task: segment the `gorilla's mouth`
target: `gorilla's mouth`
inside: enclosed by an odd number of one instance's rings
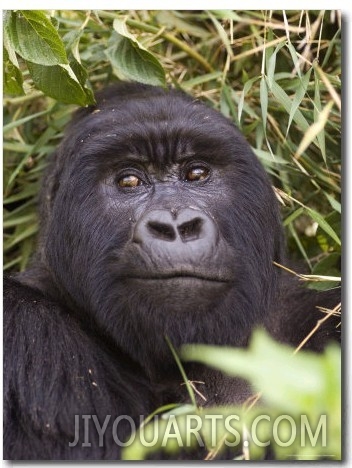
[[[221,283],[232,283],[231,279],[222,276],[218,274],[207,274],[192,272],[172,272],[168,273],[153,274],[149,275],[148,274],[132,276],[128,278],[132,280],[155,281],[166,281],[170,280],[189,281],[189,282],[196,281],[204,282]]]

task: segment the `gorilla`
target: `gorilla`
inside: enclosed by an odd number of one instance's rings
[[[246,347],[254,327],[263,326],[279,341],[297,346],[322,316],[316,306],[334,307],[337,303],[336,292],[317,293],[300,287],[292,277],[287,278],[275,264],[284,262],[284,239],[278,203],[266,173],[239,130],[220,113],[180,91],[133,83],[114,84],[97,94],[97,105],[77,110],[60,145],[52,156],[43,179],[39,205],[40,231],[37,250],[28,270],[4,279],[4,457],[13,460],[118,459],[122,453],[111,431],[106,431],[101,445],[97,430],[92,430],[88,441],[83,438],[83,429],[98,422],[101,428],[107,415],[121,420],[115,430],[120,441],[126,440],[131,432],[131,419],[138,426],[141,415],[147,416],[164,404],[188,402],[188,393],[166,339],[177,349],[183,344],[196,343]],[[188,380],[204,382],[200,404],[242,404],[252,393],[249,384],[196,363],[184,363]],[[337,339],[335,323],[327,320],[305,347],[320,352],[329,339]],[[75,444],[78,421],[81,440]]]

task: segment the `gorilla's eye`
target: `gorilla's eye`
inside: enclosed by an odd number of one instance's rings
[[[117,185],[118,183],[119,187],[126,188],[133,188],[142,185],[142,183],[141,179],[134,175],[129,174],[121,177],[117,180]]]
[[[190,182],[199,181],[203,181],[209,177],[210,171],[207,167],[203,166],[197,166],[190,168],[187,172],[185,178],[186,181]]]

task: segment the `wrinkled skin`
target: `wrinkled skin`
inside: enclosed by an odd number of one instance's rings
[[[147,415],[163,404],[188,401],[187,392],[164,336],[177,348],[186,343],[204,343],[245,347],[255,326],[266,326],[276,339],[296,345],[308,333],[319,317],[314,305],[335,305],[336,297],[328,294],[319,296],[299,289],[292,282],[284,287],[274,262],[283,262],[283,237],[279,209],[270,183],[263,169],[240,132],[221,114],[179,92],[135,84],[126,84],[108,88],[99,95],[97,105],[77,112],[51,162],[44,178],[40,204],[40,238],[36,255],[28,271],[5,282],[5,457],[15,459],[117,459],[121,453],[110,436],[102,448],[95,439],[90,447],[69,447],[68,442],[74,440],[74,414],[96,414],[102,421],[106,415],[129,415],[136,420],[142,415]],[[201,390],[209,404],[242,403],[252,394],[248,384],[239,379],[231,379],[197,364],[184,364],[188,378],[206,382]],[[333,326],[321,330],[307,345],[319,351],[333,333]],[[119,427],[121,439],[128,437],[129,424]]]

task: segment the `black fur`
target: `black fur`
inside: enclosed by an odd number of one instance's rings
[[[255,326],[266,326],[276,339],[297,345],[321,317],[315,306],[335,306],[337,300],[328,293],[320,296],[300,289],[291,281],[283,286],[280,271],[272,262],[283,262],[283,236],[278,205],[266,174],[240,132],[222,115],[181,92],[134,84],[122,84],[108,88],[99,95],[97,106],[78,110],[44,177],[40,206],[41,232],[36,256],[29,271],[5,281],[4,454],[7,459],[117,459],[120,453],[111,436],[106,436],[103,448],[92,434],[91,447],[69,446],[74,437],[75,415],[97,415],[101,424],[106,415],[129,415],[138,423],[139,415],[147,415],[163,404],[187,401],[187,392],[165,339],[166,334],[176,348],[185,343],[206,343],[245,347]],[[251,393],[247,384],[194,364],[185,365],[189,379],[206,381],[202,390],[209,404],[242,403]],[[307,345],[319,351],[335,330],[329,321]],[[136,187],[123,187],[117,182],[131,174],[142,182]],[[187,176],[192,169],[205,171],[205,180],[193,180]],[[119,424],[119,438],[128,438],[130,424]]]

